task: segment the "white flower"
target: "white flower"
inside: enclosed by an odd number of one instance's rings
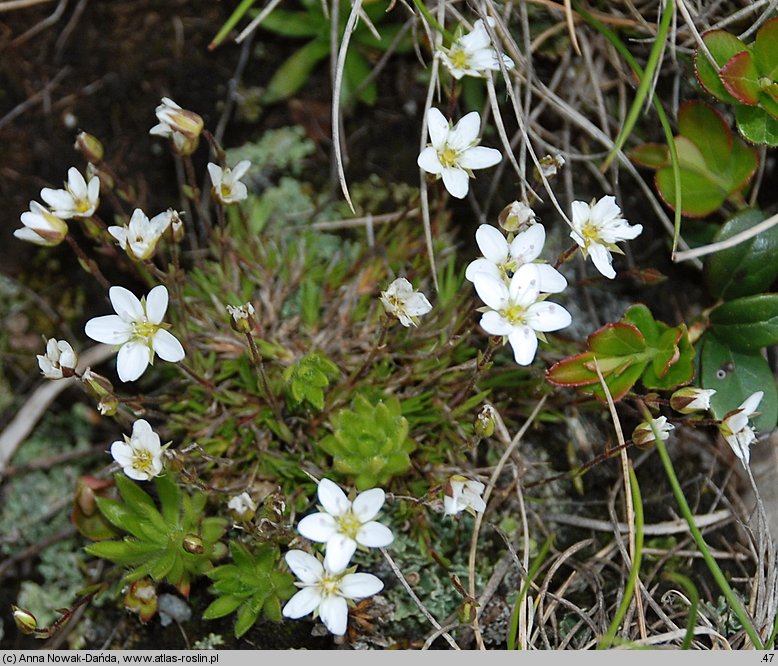
[[[45,187],[41,192],[41,198],[50,206],[52,214],[63,219],[91,217],[95,212],[99,203],[100,179],[96,176],[91,177],[88,184],[82,175],[74,166],[68,170],[68,181],[65,185],[65,189],[57,190]]]
[[[444,489],[444,513],[447,515],[453,515],[459,513],[460,511],[467,510],[472,513],[479,513],[485,511],[486,505],[482,497],[485,487],[483,483],[476,481],[467,479],[459,475],[454,475],[447,482]]]
[[[226,305],[226,308],[230,315],[231,319],[231,327],[237,332],[247,334],[251,332],[255,323],[254,318],[255,310],[252,303],[248,302],[239,306]]]
[[[246,521],[251,519],[254,515],[257,508],[256,504],[246,491],[239,495],[232,497],[228,503],[228,508],[232,511],[233,515],[236,519]]]
[[[86,334],[96,341],[111,345],[118,345],[117,370],[120,379],[125,382],[133,381],[141,376],[149,364],[153,362],[155,351],[164,361],[179,362],[185,357],[184,349],[176,338],[166,330],[169,325],[161,323],[168,306],[168,291],[162,284],[151,290],[146,298],[140,301],[127,289],[120,287],[112,287],[109,291],[109,296],[116,314],[97,317],[88,321],[85,328]]]
[[[14,231],[14,236],[21,240],[44,246],[54,246],[62,242],[68,233],[68,226],[64,221],[37,202],[30,201],[30,211],[21,214],[21,221],[24,226]]]
[[[376,548],[388,546],[393,540],[393,535],[390,529],[374,520],[384,503],[386,493],[378,487],[360,493],[352,503],[338,485],[327,479],[322,479],[318,486],[318,497],[322,511],[305,517],[298,523],[298,530],[301,535],[312,541],[327,544],[324,565],[329,571],[336,572],[344,570],[348,565],[358,545]]]
[[[203,118],[195,113],[184,109],[167,97],[161,99],[161,104],[156,107],[155,112],[159,123],[150,130],[149,134],[171,138],[175,148],[182,155],[190,155],[196,150],[201,132],[204,126]]]
[[[684,414],[689,414],[698,411],[706,411],[710,409],[711,399],[716,392],[714,389],[703,389],[695,387],[684,387],[674,392],[670,399],[670,405],[674,410]]]
[[[755,432],[748,424],[749,419],[756,413],[758,406],[764,395],[764,391],[758,391],[749,396],[737,409],[728,413],[722,421],[719,427],[721,433],[736,455],[744,465],[748,465],[750,458],[750,446],[757,438]]]
[[[540,170],[543,176],[550,178],[556,175],[558,171],[565,164],[565,160],[563,156],[559,155],[553,156],[547,155],[539,160]]]
[[[544,339],[542,333],[563,329],[571,323],[571,316],[567,310],[558,304],[544,300],[540,293],[540,285],[541,277],[537,265],[532,263],[520,266],[507,284],[501,279],[485,273],[475,273],[472,278],[477,294],[489,308],[482,317],[480,323],[483,329],[491,335],[506,336],[513,349],[516,362],[521,365],[529,365],[533,360],[537,351],[538,337]]]
[[[314,557],[300,550],[291,550],[284,555],[288,566],[301,582],[295,584],[301,588],[287,603],[283,609],[283,616],[295,619],[314,613],[314,617],[319,616],[329,631],[335,635],[344,635],[347,629],[348,615],[348,600],[358,600],[376,594],[383,589],[383,582],[372,574],[360,573],[331,572]]]
[[[115,238],[122,249],[132,258],[138,260],[145,260],[153,256],[158,242],[170,225],[173,211],[168,211],[158,214],[150,220],[141,209],[135,209],[127,227],[119,226],[110,226],[107,230]]]
[[[223,168],[213,163],[209,162],[207,167],[212,183],[212,190],[217,199],[224,204],[231,204],[246,199],[248,195],[247,186],[239,180],[246,174],[252,163],[247,160],[241,160],[233,169],[227,168]]]
[[[432,306],[423,293],[415,291],[409,281],[404,278],[398,278],[393,281],[385,291],[381,292],[380,300],[388,313],[397,317],[402,325],[406,327],[418,325],[418,317],[426,314],[431,311]]]
[[[163,449],[160,444],[160,438],[152,429],[147,421],[140,419],[134,422],[131,437],[124,436],[124,441],[117,441],[112,444],[110,452],[115,461],[122,467],[125,475],[132,479],[141,481],[148,480],[159,475],[163,470],[162,455]]]
[[[668,423],[666,417],[660,416],[650,422],[645,421],[638,425],[633,432],[632,439],[636,446],[640,447],[645,446],[655,441],[655,435],[651,425],[652,422],[658,431],[662,441],[667,441],[671,432],[674,428],[673,424]]]
[[[37,355],[39,367],[43,376],[48,379],[58,379],[73,376],[77,361],[77,356],[69,343],[63,340],[59,341],[53,338],[47,341],[46,350],[45,355]]]
[[[438,109],[430,108],[427,113],[427,121],[431,144],[422,151],[416,163],[425,171],[442,177],[444,185],[452,196],[462,199],[467,195],[472,170],[492,167],[501,161],[502,155],[498,150],[477,145],[480,128],[480,116],[476,111],[465,115],[453,128]]]
[[[516,235],[510,244],[499,230],[491,225],[480,225],[476,233],[476,241],[484,257],[471,262],[466,269],[466,278],[472,282],[478,274],[485,274],[508,283],[520,266],[535,261],[542,251],[545,241],[545,230],[542,224],[533,224],[524,231]],[[541,292],[557,293],[567,288],[567,281],[560,272],[548,264],[535,262],[540,277],[539,288]]]
[[[642,225],[629,225],[626,219],[621,217],[621,211],[613,196],[604,196],[594,205],[575,200],[572,205],[572,224],[573,230],[570,235],[581,248],[585,256],[591,256],[593,262],[598,271],[607,278],[613,279],[616,274],[612,266],[611,252],[623,253],[614,243],[635,238],[642,233]]]
[[[500,57],[493,47],[483,20],[477,19],[471,32],[456,39],[448,49],[442,47],[438,53],[453,77],[458,80],[464,76],[483,77],[488,70],[500,70]],[[502,55],[502,60],[506,69],[514,68],[514,62],[506,55]],[[496,23],[494,18],[488,16],[487,21],[492,28]]]

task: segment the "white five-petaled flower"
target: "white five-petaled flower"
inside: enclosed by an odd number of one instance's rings
[[[231,498],[228,503],[228,508],[232,511],[233,515],[237,520],[246,521],[251,520],[255,513],[257,508],[257,505],[247,492],[245,492]]]
[[[449,48],[440,48],[439,53],[441,59],[454,78],[458,80],[464,76],[483,77],[487,71],[500,69],[500,56],[492,45],[487,29],[482,19],[478,19],[475,23],[472,31],[456,39]],[[503,53],[502,61],[506,69],[514,68],[514,61]],[[489,26],[493,27],[497,24],[494,18],[489,17],[487,19]]]
[[[37,355],[37,359],[39,367],[43,376],[48,379],[60,379],[73,376],[78,357],[68,342],[63,340],[58,341],[52,337],[47,342],[45,355]]]
[[[110,226],[107,230],[118,242],[120,246],[132,258],[138,260],[145,260],[153,256],[158,242],[169,227],[171,223],[173,211],[167,211],[159,214],[149,219],[141,209],[135,209],[130,219],[128,226]]]
[[[393,533],[389,528],[374,520],[384,503],[385,493],[381,488],[375,488],[361,492],[352,503],[338,485],[325,478],[320,481],[318,487],[318,495],[321,511],[304,517],[298,524],[298,532],[313,542],[326,543],[326,551],[324,566],[331,572],[342,572],[348,565],[358,545],[376,548],[388,546],[393,540]]]
[[[748,465],[750,458],[750,446],[757,438],[755,432],[748,424],[749,419],[755,414],[764,395],[764,391],[758,391],[749,396],[737,409],[730,412],[723,419],[719,427],[721,433],[736,455],[744,465]]]
[[[91,217],[95,212],[99,203],[100,179],[96,176],[91,177],[88,184],[80,172],[74,166],[68,170],[68,180],[63,189],[56,190],[51,188],[44,188],[41,192],[41,197],[50,207],[53,215],[64,220],[72,218],[84,218]]]
[[[247,186],[239,180],[246,174],[251,165],[250,160],[242,160],[233,168],[223,168],[214,163],[208,162],[207,167],[211,179],[214,196],[223,204],[231,204],[246,199],[248,195]]]
[[[170,138],[173,142],[176,151],[183,155],[190,155],[196,150],[204,124],[202,117],[192,111],[184,110],[171,99],[164,97],[156,108],[155,113],[159,122],[149,132],[150,134]]]
[[[581,248],[584,256],[590,256],[597,270],[605,277],[612,279],[617,275],[612,267],[612,252],[622,253],[615,243],[626,240],[632,240],[642,233],[642,225],[629,225],[626,219],[621,217],[622,213],[613,196],[605,196],[592,205],[578,200],[572,203],[572,224],[573,230],[570,235]]]
[[[510,244],[500,231],[491,225],[484,224],[479,226],[476,235],[477,244],[484,256],[470,263],[466,270],[466,278],[472,282],[478,274],[485,274],[509,283],[513,275],[522,265],[534,262],[541,254],[545,241],[545,230],[542,224],[532,224],[522,233],[518,233]],[[549,264],[535,263],[539,276],[539,288],[541,292],[557,293],[567,288],[567,281],[561,273]]]
[[[417,163],[424,171],[441,177],[446,188],[451,195],[461,199],[465,197],[469,189],[469,180],[472,176],[472,170],[492,167],[503,159],[499,150],[478,146],[480,126],[480,115],[476,112],[467,113],[453,128],[439,110],[431,107],[427,113],[427,123],[431,144],[420,153]]]
[[[376,594],[383,589],[383,582],[372,574],[358,573],[332,572],[315,557],[301,550],[291,550],[284,555],[288,566],[301,582],[295,584],[301,588],[287,603],[283,609],[283,615],[296,620],[313,612],[315,618],[317,614],[331,633],[339,636],[345,634],[348,622],[348,600],[359,600]]]
[[[125,382],[133,381],[141,376],[149,364],[153,362],[155,351],[164,361],[179,362],[184,358],[185,352],[179,341],[165,329],[169,326],[161,323],[168,306],[168,292],[165,286],[160,285],[153,288],[143,300],[138,300],[136,296],[123,287],[112,287],[109,291],[109,296],[116,314],[97,317],[88,321],[85,328],[86,334],[96,341],[111,345],[118,345],[117,370],[120,379]]]
[[[68,224],[36,201],[30,201],[30,210],[21,215],[21,221],[24,226],[14,231],[14,236],[19,239],[39,245],[48,246],[54,246],[62,242],[68,233]]]
[[[459,475],[455,475],[450,478],[445,485],[444,490],[444,513],[447,515],[453,515],[465,510],[471,513],[479,513],[485,511],[486,504],[482,497],[485,488],[484,484],[478,481],[468,479]]]
[[[480,324],[487,333],[498,336],[506,336],[513,349],[515,361],[520,365],[529,365],[534,359],[538,344],[538,337],[545,339],[542,333],[554,331],[567,327],[571,322],[571,315],[566,309],[555,303],[544,300],[540,292],[541,275],[536,264],[529,263],[520,266],[510,279],[509,283],[490,274],[476,272],[472,277],[475,288],[479,296],[489,309],[482,316]]]
[[[423,293],[415,291],[409,281],[404,278],[396,278],[389,286],[386,291],[381,292],[380,300],[388,313],[397,317],[404,327],[418,326],[418,317],[426,314],[431,311],[432,306]]]
[[[645,421],[638,425],[633,432],[632,439],[636,446],[642,447],[654,442],[656,438],[651,424],[653,423],[657,430],[662,441],[667,441],[671,432],[674,428],[674,425],[670,424],[664,416],[660,416],[650,421]]]
[[[135,420],[131,437],[124,436],[124,441],[115,441],[111,446],[110,452],[115,461],[122,467],[125,475],[132,479],[141,481],[148,480],[159,475],[163,470],[162,455],[163,450],[158,434],[153,431],[149,423],[143,419]]]

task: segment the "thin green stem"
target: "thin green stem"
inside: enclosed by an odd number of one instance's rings
[[[552,533],[545,541],[538,554],[534,559],[520,590],[512,612],[507,640],[507,644],[508,650],[521,649],[517,643],[518,633],[518,623],[521,606],[528,592],[530,586],[540,568],[545,561],[555,537]]]
[[[644,416],[652,425],[652,429],[655,431],[656,447],[680,510],[688,525],[693,538],[701,554],[713,577],[755,648],[761,650],[765,648],[751,620],[740,601],[735,594],[713,556],[694,520],[692,512],[684,495],[665,445],[654,425],[651,416],[646,407],[641,405]]]
[[[630,464],[629,471],[630,487],[634,510],[635,520],[635,542],[634,557],[620,606],[611,623],[605,636],[598,645],[596,649],[608,649],[612,644],[619,628],[633,599],[641,564],[643,543],[643,528],[644,524],[642,500],[636,476]],[[658,432],[654,435],[658,437]]]
[[[699,594],[695,586],[689,578],[680,574],[675,572],[666,574],[665,578],[680,585],[684,590],[689,600],[689,615],[686,634],[680,649],[685,650],[689,649],[694,636],[694,629],[697,622],[699,602]]]
[[[430,25],[443,35],[446,40],[450,43],[456,40],[455,39],[454,35],[445,29],[431,14],[424,4],[422,0],[413,0],[415,5],[419,10]]]

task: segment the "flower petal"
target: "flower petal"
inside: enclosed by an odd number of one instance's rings
[[[391,529],[382,524],[375,521],[372,521],[362,525],[357,534],[356,539],[358,544],[371,548],[380,548],[385,547],[392,543],[394,539]]]
[[[345,634],[347,628],[348,618],[348,608],[346,600],[342,597],[338,596],[327,596],[319,605],[319,612],[320,618],[330,632],[334,635],[341,636]]]
[[[123,467],[131,465],[133,458],[133,450],[130,445],[123,441],[116,441],[111,445],[110,452],[116,463]]]
[[[341,533],[335,533],[326,543],[326,552],[324,562],[325,569],[332,573],[338,573],[346,569],[349,564],[357,546],[357,542],[353,539]]]
[[[151,290],[146,298],[146,314],[150,322],[156,324],[160,324],[167,310],[169,298],[167,288],[163,285],[158,285]]]
[[[536,301],[540,292],[540,278],[536,264],[529,263],[519,267],[512,277],[509,287],[509,297],[512,303],[527,307]]]
[[[450,129],[449,123],[443,115],[437,108],[431,107],[427,112],[426,116],[429,135],[433,148],[437,150],[441,149],[446,145]]]
[[[150,362],[150,352],[148,347],[143,341],[132,341],[123,345],[120,349],[117,358],[117,372],[121,381],[128,382],[136,380],[144,373]]]
[[[552,266],[548,264],[535,264],[540,277],[540,291],[547,293],[558,293],[564,291],[568,285],[566,278],[556,269]]]
[[[476,241],[480,251],[486,259],[495,264],[504,262],[508,256],[510,246],[501,232],[493,226],[487,224],[483,224],[478,227],[475,235]]]
[[[494,279],[501,280],[501,274],[496,265],[487,259],[483,258],[479,258],[470,263],[467,268],[465,276],[467,280],[474,282],[476,274],[481,273],[485,274]]]
[[[123,344],[130,339],[132,332],[132,326],[127,322],[115,314],[102,316],[91,319],[86,323],[85,330],[86,335],[92,339],[105,344],[116,345]]]
[[[459,155],[458,162],[459,166],[466,169],[479,169],[491,167],[499,163],[502,159],[502,155],[500,151],[495,149],[481,146],[476,146],[468,149]]]
[[[525,366],[531,364],[535,357],[538,344],[537,338],[533,330],[528,326],[518,326],[507,336],[513,349],[515,361],[520,365]]]
[[[559,330],[570,325],[572,320],[570,313],[563,307],[555,303],[547,301],[543,301],[530,306],[527,312],[526,319],[527,324],[537,331],[547,332]]]
[[[481,300],[488,306],[494,310],[499,310],[503,308],[509,297],[509,293],[508,289],[501,279],[498,279],[484,273],[478,273],[473,276],[473,284]]]
[[[305,587],[297,592],[287,603],[284,607],[282,612],[284,616],[293,619],[297,619],[305,616],[311,613],[318,608],[321,602],[321,595],[317,587]]]
[[[340,589],[342,594],[348,598],[358,600],[376,594],[382,590],[384,586],[382,581],[374,575],[367,573],[352,573],[344,576],[341,581]]]
[[[600,273],[607,278],[611,279],[615,278],[616,274],[615,270],[612,267],[612,257],[610,251],[603,245],[596,243],[591,243],[588,249],[589,253],[595,266]]]
[[[372,520],[378,513],[381,509],[385,501],[385,492],[380,488],[373,488],[360,493],[353,502],[352,511],[361,522],[365,523]]]
[[[748,397],[739,407],[747,416],[751,416],[755,412],[761,401],[764,395],[764,391],[757,391]]]
[[[508,335],[512,332],[514,327],[497,312],[493,311],[487,311],[482,317],[480,323],[481,327],[488,333],[491,335],[503,336]]]
[[[582,201],[574,201],[571,205],[572,217],[571,221],[574,230],[580,233],[583,227],[589,220],[591,209],[589,205]]]
[[[447,141],[448,146],[458,152],[462,151],[473,145],[477,140],[480,129],[480,116],[478,112],[473,111],[462,117],[449,133]]]
[[[171,362],[180,362],[185,356],[185,352],[178,339],[169,332],[163,329],[159,329],[152,338],[153,349],[163,360]]]
[[[546,235],[544,226],[538,223],[532,225],[527,229],[516,236],[510,246],[510,253],[512,258],[517,259],[520,264],[532,262],[539,256],[543,249]]]
[[[318,485],[318,497],[319,501],[326,512],[335,517],[340,517],[347,513],[351,507],[351,503],[341,488],[329,479],[323,478]]]
[[[441,173],[444,185],[448,192],[455,198],[462,199],[467,195],[469,188],[469,175],[463,169],[452,167],[442,167]]]
[[[426,172],[433,174],[438,174],[442,173],[443,167],[438,157],[438,153],[434,147],[429,146],[424,148],[417,159],[418,166]]]
[[[319,512],[307,516],[300,520],[297,527],[298,532],[306,538],[314,542],[325,543],[337,532],[337,526],[333,517],[326,513]]]
[[[311,585],[320,581],[324,574],[324,568],[317,558],[301,550],[289,550],[285,556],[285,560],[290,569],[301,582],[307,585]]]
[[[110,287],[109,296],[112,305],[117,315],[126,322],[133,322],[142,320],[144,313],[142,306],[138,298],[131,292],[125,288],[118,286]]]

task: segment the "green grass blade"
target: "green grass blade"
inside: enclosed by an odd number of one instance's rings
[[[507,639],[508,650],[513,650],[518,649],[517,644],[518,624],[520,609],[524,599],[535,576],[545,560],[547,556],[554,539],[554,535],[550,535],[546,540],[531,565],[526,578],[520,590],[511,616]]]
[[[218,47],[224,40],[229,33],[257,0],[243,0],[230,16],[220,29],[208,46],[209,51]]]
[[[637,582],[641,564],[644,535],[643,527],[644,523],[642,499],[634,470],[630,467],[629,471],[631,492],[635,516],[635,552],[629,575],[620,606],[611,622],[605,637],[598,644],[597,649],[606,649],[611,646],[632,600]]]
[[[689,614],[686,634],[680,650],[689,650],[694,636],[694,629],[697,622],[699,602],[699,594],[695,586],[689,578],[673,571],[665,576],[669,580],[679,584],[683,589],[690,601]]]
[[[660,99],[655,93],[651,98],[663,131],[670,154],[674,185],[677,198],[674,210],[674,230],[672,252],[675,253],[680,233],[682,210],[682,196],[679,160],[673,136],[672,128]],[[642,80],[650,81],[651,77],[644,76],[643,70],[623,43],[615,33],[581,8],[577,8],[583,19],[604,36]],[[640,108],[639,104],[634,108]]]

